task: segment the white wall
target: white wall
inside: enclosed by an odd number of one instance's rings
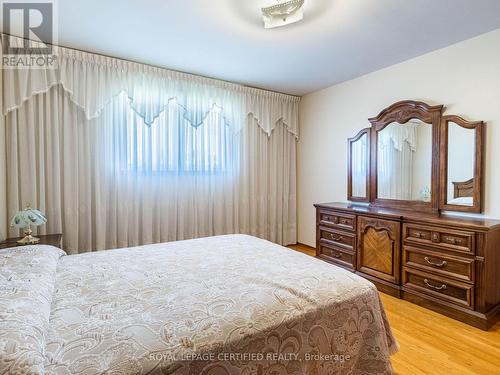
[[[314,203],[339,201],[346,201],[346,188],[347,138],[353,136],[361,129],[369,126],[368,118],[376,116],[381,110],[397,101],[410,99],[421,100],[430,104],[445,104],[446,113],[460,115],[469,120],[483,120],[487,122],[487,147],[485,215],[500,218],[500,138],[500,29],[489,33],[358,78],[305,96],[301,102],[300,113],[301,133],[298,145],[298,242],[315,246],[315,218]]]

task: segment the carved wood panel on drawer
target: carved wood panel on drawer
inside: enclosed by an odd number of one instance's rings
[[[346,230],[351,231],[355,231],[356,225],[356,216],[344,213],[328,211],[324,210],[319,210],[319,224],[326,226],[334,227],[338,229]]]
[[[474,282],[474,268],[475,262],[473,258],[462,257],[451,255],[441,252],[417,248],[409,246],[404,246],[403,253],[403,265],[424,271],[430,272],[447,277],[467,282]]]
[[[414,224],[403,224],[403,238],[406,243],[420,245],[427,245],[437,247],[441,249],[468,254],[474,254],[475,250],[475,234],[472,232],[429,226]]]
[[[330,245],[320,244],[319,248],[318,257],[329,262],[334,263],[350,270],[354,270],[355,262],[355,254],[344,249],[334,245]]]
[[[400,223],[395,221],[378,219],[374,218],[360,216],[358,219],[358,246],[357,269],[364,273],[395,284],[399,283],[400,265]]]
[[[468,283],[464,283],[428,273],[419,271],[407,267],[403,267],[403,287],[414,290],[444,301],[450,302],[456,305],[472,309],[474,302],[474,286]]]

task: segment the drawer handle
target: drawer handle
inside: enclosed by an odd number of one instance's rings
[[[328,222],[335,223],[337,222],[336,217],[328,216],[323,216],[323,219],[321,220]]]
[[[330,239],[334,241],[338,242],[343,240],[343,237],[341,236],[335,236],[334,234],[330,234]]]
[[[340,224],[345,224],[343,225],[347,224],[347,220],[345,219],[341,219],[340,222]]]
[[[419,232],[414,232],[414,237],[419,238],[423,237],[421,236],[423,235]]]
[[[336,258],[337,258],[337,259],[342,257],[343,256],[339,253],[336,253],[332,255]]]
[[[424,279],[424,282],[429,288],[437,290],[446,290],[447,286],[444,284],[440,285],[442,286],[437,286],[430,284],[428,280],[426,279]]]
[[[431,261],[429,257],[425,257],[424,260],[430,265],[441,268],[446,266],[447,265],[447,261],[443,261],[440,263],[435,263]]]

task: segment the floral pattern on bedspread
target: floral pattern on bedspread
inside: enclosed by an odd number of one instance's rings
[[[0,249],[0,374],[14,375],[19,374],[44,374],[44,354],[45,340],[49,324],[50,309],[56,275],[56,269],[59,258],[66,253],[61,250],[51,246],[37,245]]]
[[[68,256],[60,258],[50,320],[50,329],[46,350],[46,374],[117,374],[211,374],[385,374],[391,372],[389,356],[398,349],[389,327],[376,290],[372,284],[345,270],[263,240],[243,235],[232,235]],[[330,355],[329,360],[321,360],[320,355]]]

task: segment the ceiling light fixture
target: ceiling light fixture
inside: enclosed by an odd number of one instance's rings
[[[278,3],[273,5],[261,8],[265,28],[273,28],[283,26],[297,22],[301,21],[303,18],[303,12],[302,7],[304,3],[304,0],[289,0],[285,1],[281,0],[278,0]]]

